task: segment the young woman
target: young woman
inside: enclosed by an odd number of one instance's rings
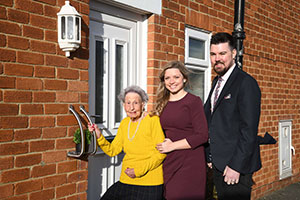
[[[156,107],[153,113],[159,114],[161,124],[166,136],[164,142],[157,145],[157,149],[162,153],[168,153],[163,164],[164,184],[164,195],[167,200],[180,200],[178,199],[198,200],[205,199],[206,173],[206,164],[203,145],[208,141],[208,130],[202,102],[200,98],[183,90],[188,83],[188,72],[183,63],[176,61],[170,61],[165,67],[160,76],[160,82],[158,90]]]
[[[163,200],[163,181],[162,162],[165,157],[165,154],[161,154],[156,148],[156,144],[163,142],[164,136],[158,116],[152,116],[148,115],[144,117],[143,113],[144,107],[148,99],[147,94],[139,86],[130,86],[124,90],[119,96],[119,98],[122,102],[127,115],[121,122],[116,136],[111,143],[107,141],[100,131],[96,124],[89,124],[88,126],[90,131],[95,131],[98,139],[97,140],[99,146],[107,155],[112,157],[119,154],[123,151],[125,154],[122,165],[122,170],[119,183],[118,181],[108,189],[101,199],[102,200]]]

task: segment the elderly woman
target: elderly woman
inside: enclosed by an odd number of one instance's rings
[[[109,188],[101,199],[102,200],[125,200],[129,199],[144,200],[161,200],[163,197],[163,181],[162,162],[165,158],[165,154],[161,154],[156,148],[156,145],[164,141],[164,134],[161,127],[159,117],[157,116],[143,115],[144,107],[148,99],[148,97],[144,90],[137,86],[130,86],[121,92],[121,93],[118,97],[122,102],[127,115],[127,117],[122,120],[115,138],[111,143],[107,141],[100,131],[96,124],[89,124],[88,126],[90,131],[95,131],[97,136],[97,142],[100,147],[107,155],[112,157],[117,155],[123,151],[125,154],[122,165],[121,179]]]

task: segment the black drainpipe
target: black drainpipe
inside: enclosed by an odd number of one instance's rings
[[[232,34],[237,40],[237,50],[236,63],[239,68],[242,69],[243,63],[243,40],[245,39],[244,24],[244,8],[245,0],[235,0],[234,17],[234,30],[232,33]]]

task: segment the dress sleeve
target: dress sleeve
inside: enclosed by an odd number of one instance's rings
[[[97,142],[99,146],[103,151],[106,154],[111,157],[118,155],[122,150],[123,144],[123,138],[122,130],[123,132],[122,125],[122,121],[116,135],[114,139],[111,143],[105,139],[105,138],[102,134],[101,137],[97,139]]]
[[[143,162],[143,165],[135,166],[134,168],[135,174],[137,177],[141,177],[145,175],[147,172],[155,169],[161,165],[163,161],[166,156],[166,154],[161,154],[156,148],[156,144],[161,143],[163,142],[165,138],[158,116],[153,116],[151,120],[151,130],[153,143],[153,147],[151,149],[148,153],[147,160],[146,158]]]
[[[192,123],[194,134],[191,135],[186,138],[187,141],[191,147],[193,149],[201,145],[202,145],[208,141],[208,130],[207,123],[204,111],[203,104],[200,98],[198,96],[192,103],[189,107]]]

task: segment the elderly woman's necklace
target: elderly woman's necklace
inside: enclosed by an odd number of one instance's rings
[[[133,136],[131,138],[130,135],[130,130],[131,118],[128,125],[128,140],[131,141],[133,140],[138,130],[141,120],[143,117],[143,112],[141,116],[139,119],[139,121],[136,129]]]

